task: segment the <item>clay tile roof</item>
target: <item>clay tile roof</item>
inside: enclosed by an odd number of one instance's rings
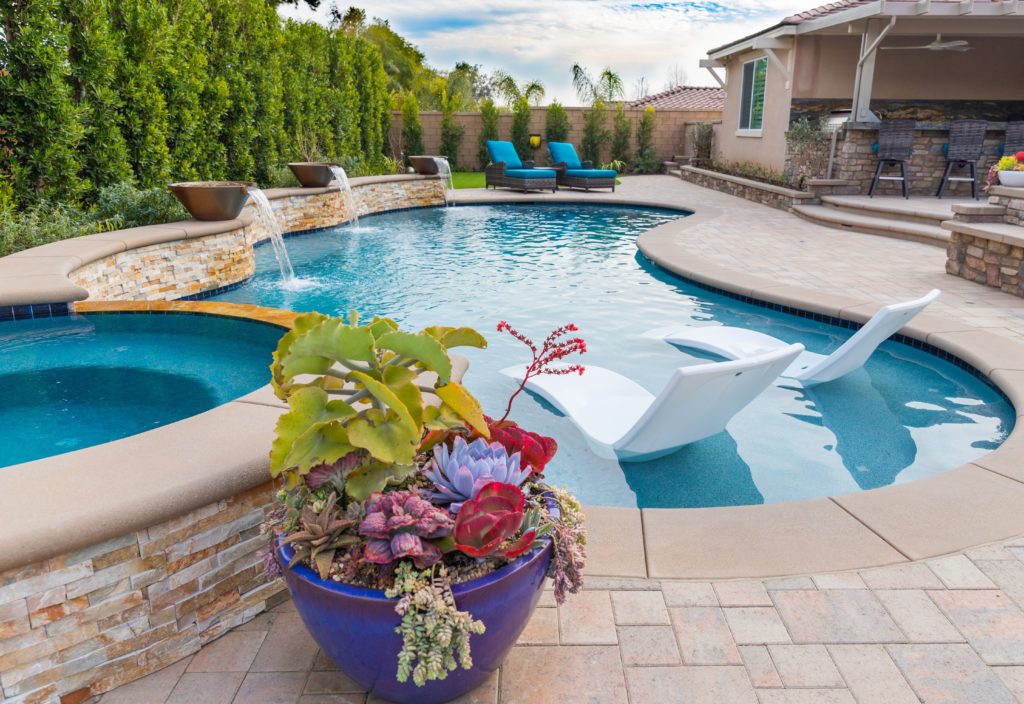
[[[645,108],[649,106],[659,109],[723,110],[725,96],[725,90],[719,87],[695,86],[678,86],[629,103],[630,108]]]
[[[786,17],[781,24],[788,25],[799,24],[806,21],[817,19],[827,16],[849,9],[868,4],[874,0],[838,0],[837,2],[833,2]]]

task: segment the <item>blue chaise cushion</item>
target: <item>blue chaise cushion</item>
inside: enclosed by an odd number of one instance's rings
[[[548,169],[508,169],[504,172],[506,177],[525,179],[554,179],[556,176],[556,171]]]
[[[522,167],[522,163],[511,142],[506,141],[488,140],[486,144],[488,152],[493,163],[504,162],[507,169],[518,169]]]
[[[570,169],[572,168],[566,170],[566,175],[570,177],[583,178],[616,178],[618,173],[614,170],[606,169]]]
[[[551,158],[552,164],[565,163],[568,169],[581,169],[582,165],[575,149],[571,143],[549,142],[548,147]]]

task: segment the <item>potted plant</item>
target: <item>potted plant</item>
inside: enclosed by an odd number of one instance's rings
[[[1024,188],[1024,151],[1002,157],[991,167],[986,182],[986,186],[992,186],[997,178],[1000,185],[1018,188]]]
[[[211,221],[232,220],[238,216],[245,204],[249,194],[249,190],[256,187],[256,183],[235,181],[203,181],[199,182],[183,182],[171,184],[167,187],[196,220]]]
[[[553,367],[551,363],[586,349],[572,325],[556,330],[539,347],[503,322],[497,327],[530,345],[534,358],[500,421],[487,417],[469,391],[454,379],[448,350],[461,346],[484,348],[487,341],[471,328],[430,327],[417,333],[401,331],[393,320],[376,317],[364,325],[354,312],[345,320],[313,313],[302,316],[281,340],[271,364],[273,389],[290,407],[279,419],[271,452],[271,474],[282,481],[279,510],[269,525],[268,577],[282,572],[299,614],[317,642],[338,667],[367,690],[389,701],[424,704],[451,700],[481,685],[500,665],[529,620],[549,576],[557,601],[580,589],[586,536],[579,504],[568,493],[545,484],[543,470],[558,448],[554,440],[528,431],[508,419],[513,400],[533,374],[583,372],[581,366]]]

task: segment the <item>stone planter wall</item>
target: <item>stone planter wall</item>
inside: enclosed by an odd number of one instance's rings
[[[680,176],[685,181],[707,188],[737,196],[778,209],[788,211],[795,205],[817,203],[817,197],[812,193],[794,190],[691,166],[682,166]]]
[[[256,214],[255,206],[249,202],[232,229],[206,236],[176,240],[130,249],[92,262],[71,272],[68,277],[71,282],[87,290],[92,300],[172,300],[194,295],[242,281],[253,275],[255,268],[253,245],[269,237],[269,230]],[[337,225],[351,220],[354,214],[348,212],[344,196],[336,189],[313,189],[291,188],[266,191],[284,232],[298,232]],[[439,179],[397,180],[386,177],[364,179],[353,188],[360,215],[411,207],[444,205],[444,186]]]
[[[878,129],[856,126],[850,126],[841,132],[837,145],[833,173],[833,177],[854,183],[862,194],[867,194],[878,162],[873,146],[878,140]],[[913,156],[906,162],[910,193],[914,195],[934,195],[937,191],[947,163],[942,146],[948,143],[948,131],[944,128],[923,128],[915,131]],[[977,167],[979,179],[983,183],[988,168],[1000,153],[1006,129],[1001,127],[989,129],[985,139],[984,154]],[[892,195],[900,193],[901,185],[899,181],[880,181],[876,195]],[[970,195],[970,183],[951,182],[945,191],[950,195]],[[898,169],[886,167],[883,175],[894,175],[898,173]],[[956,169],[953,176],[968,176],[967,169]]]
[[[267,542],[260,529],[269,512],[275,490],[269,482],[226,500],[215,502],[174,519],[79,550],[0,574],[0,683],[4,702],[80,702],[180,660],[236,625],[240,625],[284,598],[282,580],[265,581],[261,552]]]
[[[947,249],[946,272],[1024,298],[1024,209],[1024,189],[994,186],[990,190],[989,204],[966,204],[954,206],[954,219],[943,224],[951,232],[951,240]]]

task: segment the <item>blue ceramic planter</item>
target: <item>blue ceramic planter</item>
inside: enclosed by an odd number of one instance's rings
[[[451,671],[445,680],[428,682],[424,687],[418,687],[410,680],[402,684],[396,680],[397,657],[402,644],[401,636],[395,632],[400,620],[394,609],[396,600],[386,598],[381,591],[321,580],[310,568],[299,565],[283,571],[286,583],[300,616],[317,643],[339,668],[365,689],[382,698],[401,704],[438,704],[452,700],[478,687],[499,667],[525,627],[540,597],[552,552],[550,541],[546,547],[537,549],[485,577],[454,586],[453,591],[457,606],[485,624],[486,633],[471,636],[473,669]],[[279,557],[286,566],[292,555],[290,548],[279,546]]]

